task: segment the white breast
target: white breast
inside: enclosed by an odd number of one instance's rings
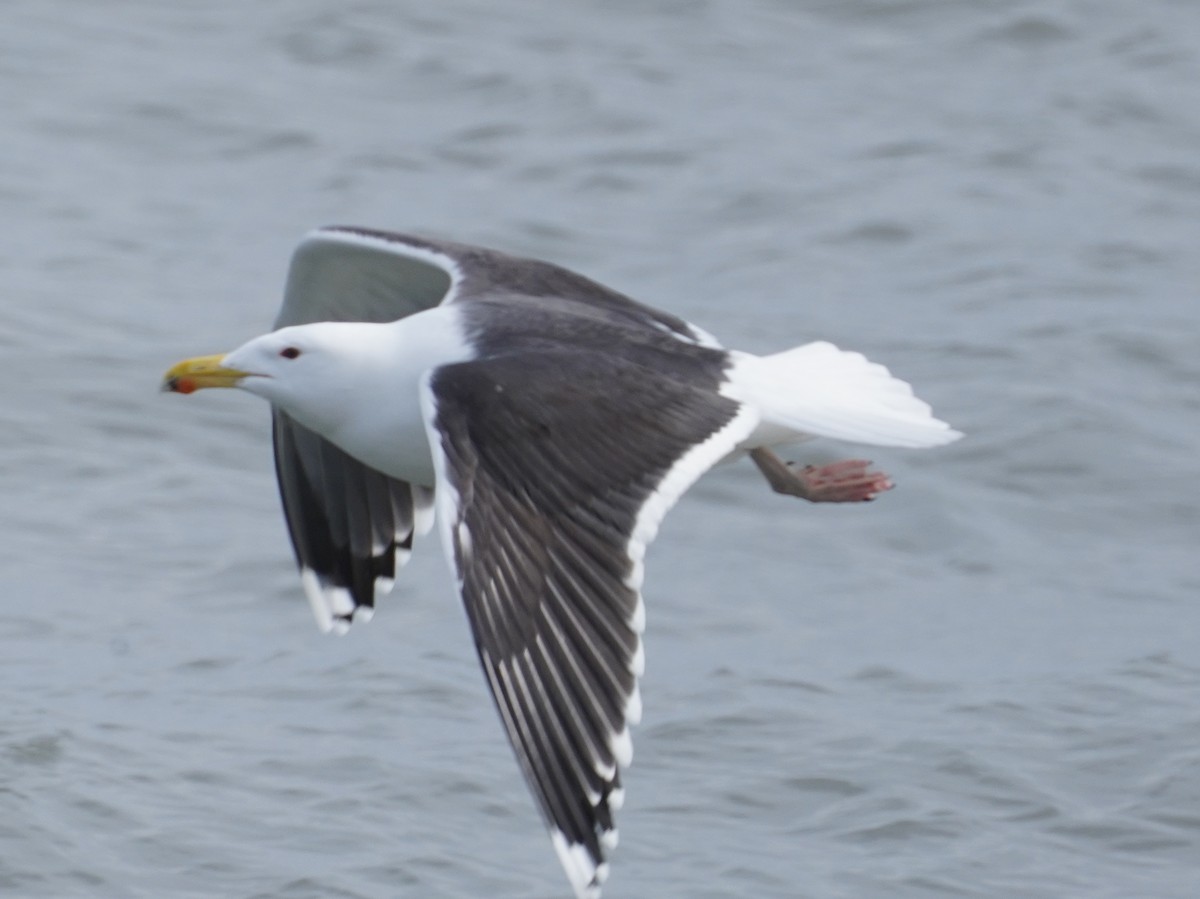
[[[362,462],[392,477],[426,486],[434,485],[434,469],[419,400],[420,379],[431,368],[474,359],[474,351],[466,339],[457,308],[445,305],[384,325],[371,325],[373,339],[356,342],[351,358],[353,390],[342,395],[353,407],[342,417],[340,426],[322,435]]]

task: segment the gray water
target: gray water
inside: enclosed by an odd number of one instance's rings
[[[733,346],[762,352],[824,337],[888,363],[969,438],[938,452],[871,451],[899,488],[862,508],[810,506],[770,494],[749,464],[714,471],[670,515],[649,559],[646,700],[607,897],[1107,898],[1200,896],[1200,587],[1197,438],[1200,433],[1200,5],[1193,0],[709,0],[178,3],[9,0],[0,9],[0,497],[0,894],[21,897],[564,897],[568,890],[487,699],[439,547],[427,540],[375,621],[340,640],[318,634],[297,583],[274,490],[265,407],[249,395],[161,396],[160,371],[180,357],[229,349],[269,327],[292,245],[311,226],[339,222],[415,230],[553,259],[698,323]],[[855,450],[815,443],[802,459],[832,460]]]

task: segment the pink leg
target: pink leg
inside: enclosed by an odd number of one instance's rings
[[[880,493],[890,489],[894,486],[889,477],[882,472],[869,470],[871,462],[862,460],[844,460],[818,467],[810,465],[799,467],[795,463],[785,462],[768,449],[751,450],[750,455],[773,489],[779,493],[798,497],[814,502],[856,502],[872,500]]]

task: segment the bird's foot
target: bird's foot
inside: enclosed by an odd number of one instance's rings
[[[821,466],[806,465],[802,467],[793,462],[786,463],[789,472],[802,483],[803,497],[813,502],[859,502],[873,500],[877,495],[895,487],[890,478],[883,472],[869,470],[872,462],[863,460],[851,459],[836,462]]]
[[[792,462],[785,462],[770,450],[759,448],[749,454],[775,492],[805,499],[814,502],[867,502],[895,485],[884,472],[869,470],[872,462],[856,459],[840,461],[821,466],[803,465]]]

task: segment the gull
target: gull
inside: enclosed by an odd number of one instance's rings
[[[294,252],[276,328],[228,354],[187,359],[166,372],[163,389],[185,394],[204,388],[237,387],[271,403],[276,468],[284,512],[306,594],[321,629],[339,632],[368,617],[435,518],[484,674],[511,746],[577,899],[598,899],[617,837],[614,814],[624,800],[620,773],[633,759],[630,731],[643,712],[638,686],[644,667],[643,559],[665,513],[712,465],[748,454],[775,492],[817,502],[867,502],[893,485],[888,477],[857,458],[815,468],[783,461],[772,447],[818,437],[878,446],[934,447],[961,437],[882,365],[819,340],[763,356],[724,348],[702,329],[556,265],[462,244],[358,227],[330,226],[309,233]]]

